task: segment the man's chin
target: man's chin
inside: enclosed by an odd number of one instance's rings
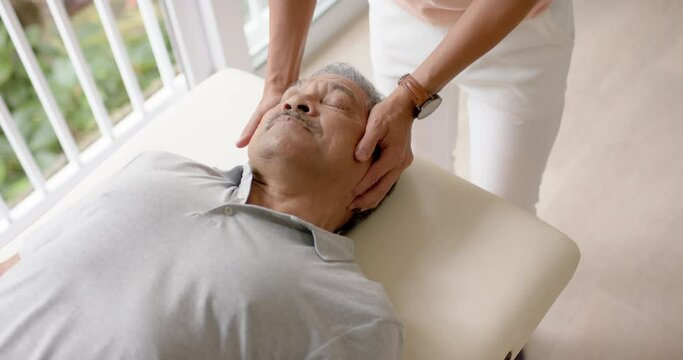
[[[291,131],[289,131],[281,135],[275,136],[262,147],[260,152],[267,156],[269,158],[279,158],[283,160],[294,161],[311,161],[318,152],[315,142],[311,140],[310,136],[304,134],[300,135]],[[273,130],[277,131],[274,127]]]

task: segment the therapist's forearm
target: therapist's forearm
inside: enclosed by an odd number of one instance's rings
[[[451,28],[439,44],[411,75],[431,93],[436,93],[463,70],[495,46],[523,20],[535,4],[537,0],[474,0],[459,19]]]
[[[302,57],[316,2],[315,0],[269,0],[269,7],[269,34],[269,46],[265,77],[265,83],[266,91],[282,92],[293,82],[297,80],[299,76]]]

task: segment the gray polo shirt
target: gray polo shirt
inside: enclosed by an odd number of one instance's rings
[[[353,240],[321,229],[294,216],[244,203],[250,191],[252,175],[248,165],[222,171],[165,151],[140,154],[109,181],[28,238],[20,251],[22,261],[0,278],[0,359],[398,359],[402,348],[402,327],[381,285],[365,278],[353,260]]]

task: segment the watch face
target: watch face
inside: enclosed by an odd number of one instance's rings
[[[432,113],[438,108],[442,101],[442,100],[443,99],[438,96],[434,96],[434,97],[426,101],[422,106],[417,116],[418,119],[422,119],[428,116]]]

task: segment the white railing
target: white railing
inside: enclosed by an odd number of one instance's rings
[[[102,135],[110,141],[114,140],[112,133],[112,124],[111,120],[96,86],[88,65],[81,50],[62,1],[58,0],[47,0],[47,4],[56,24],[59,33],[63,41],[70,59],[74,65],[75,72],[84,91],[87,100],[92,110],[100,131]]]
[[[4,101],[0,95],[0,126],[33,189],[31,193],[15,205],[10,205],[0,196],[0,249],[48,210],[110,154],[157,114],[197,84],[221,68],[234,67],[252,71],[264,62],[267,45],[268,17],[265,0],[246,0],[246,21],[242,15],[242,2],[233,0],[159,0],[164,12],[168,32],[182,72],[177,76],[166,48],[161,27],[151,0],[137,0],[137,5],[160,77],[162,86],[156,93],[145,99],[118,26],[109,0],[94,0],[94,5],[133,111],[114,125],[96,84],[62,0],[46,0],[48,8],[99,130],[101,137],[81,151],[77,145],[27,39],[25,33],[9,0],[0,0],[0,19],[5,27],[63,151],[66,165],[48,178],[44,176]],[[316,49],[365,9],[366,3],[360,0],[319,0],[306,52]],[[340,12],[334,16],[323,16],[336,4]]]
[[[74,139],[71,134],[54,97],[40,68],[33,52],[9,0],[0,0],[0,16],[15,47],[22,63],[26,70],[40,101],[44,108],[51,124],[69,162],[76,164],[80,164],[77,147]]]
[[[27,227],[62,197],[130,136],[173,100],[186,92],[188,87],[184,75],[176,75],[170,60],[156,14],[150,0],[138,0],[137,4],[160,76],[163,87],[148,99],[144,97],[108,0],[95,0],[95,6],[133,109],[130,114],[114,125],[101,96],[79,43],[62,0],[47,0],[47,6],[76,74],[101,135],[99,139],[82,151],[78,147],[32,50],[22,26],[9,0],[0,0],[0,18],[7,31],[42,106],[64,152],[67,164],[48,179],[44,177],[4,101],[0,96],[0,125],[33,189],[28,196],[11,208],[0,195],[0,247]]]
[[[106,36],[109,43],[117,66],[132,106],[136,113],[144,113],[144,98],[125,47],[122,37],[118,29],[114,15],[108,0],[93,0],[98,13]]]

